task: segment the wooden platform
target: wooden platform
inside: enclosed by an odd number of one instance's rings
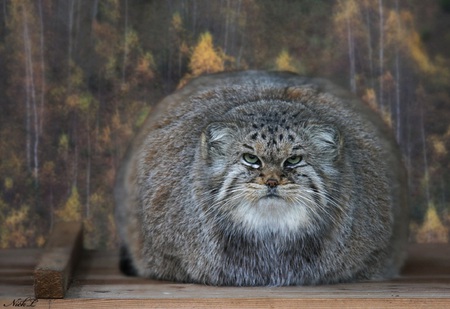
[[[255,288],[215,287],[148,280],[125,277],[117,270],[118,254],[114,251],[84,251],[71,283],[64,299],[35,299],[33,286],[34,280],[34,271],[44,251],[39,249],[24,249],[0,250],[0,307],[4,307],[69,308],[211,308],[328,308],[332,307],[343,308],[450,308],[450,245],[410,245],[410,256],[402,274],[399,278],[389,281],[307,287]]]

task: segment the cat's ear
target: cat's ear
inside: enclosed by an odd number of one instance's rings
[[[322,154],[329,158],[336,159],[339,157],[343,143],[343,139],[341,133],[336,127],[328,125],[317,124],[313,124],[310,128],[310,132],[314,143],[318,149],[318,153]]]
[[[237,125],[233,123],[221,122],[215,122],[208,125],[202,133],[201,138],[201,150],[203,159],[214,158],[218,156],[224,156],[226,153],[226,151],[230,145],[235,139],[235,135],[238,129]]]

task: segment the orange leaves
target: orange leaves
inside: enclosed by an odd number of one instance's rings
[[[224,57],[222,54],[222,52],[214,48],[211,34],[208,32],[206,32],[201,35],[199,40],[193,51],[189,65],[189,68],[193,76],[195,77],[205,73],[212,73],[219,72],[224,70]]]
[[[135,69],[136,75],[135,79],[137,83],[147,84],[149,82],[155,77],[155,74],[154,69],[155,65],[153,57],[151,53],[148,52],[143,55],[139,57],[138,62]]]
[[[176,32],[181,32],[183,28],[181,15],[180,14],[179,12],[175,12],[172,17],[171,24],[171,25]]]
[[[90,113],[95,113],[97,108],[98,108],[98,104],[97,102],[91,94],[86,92],[82,92],[80,93],[75,93],[69,94],[66,98],[65,102],[70,111],[73,111],[80,112],[87,115]]]
[[[421,72],[431,74],[435,73],[437,69],[428,55],[424,47],[421,39],[414,22],[414,17],[411,13],[406,11],[398,12],[390,10],[385,24],[386,42],[391,48],[400,48],[403,54],[413,60]]]
[[[433,135],[429,137],[429,141],[431,144],[433,152],[437,157],[445,158],[448,154],[448,151],[445,144],[445,139],[437,135]],[[448,141],[448,136],[447,139]]]
[[[408,48],[409,48],[412,58],[421,70],[423,72],[432,74],[436,72],[436,68],[426,53],[422,44],[420,37],[418,33],[414,31],[410,35],[407,39]]]
[[[378,109],[378,104],[376,94],[374,89],[372,88],[367,88],[366,87],[365,92],[362,97],[362,100],[368,104],[372,110],[377,111]]]
[[[421,227],[417,229],[416,240],[419,243],[447,243],[449,240],[449,229],[443,225],[437,213],[436,209],[434,205],[430,205],[426,213],[425,219]]]
[[[276,69],[281,71],[285,71],[298,72],[297,68],[293,65],[293,60],[287,50],[283,49],[280,53],[276,59]]]
[[[62,208],[55,211],[56,215],[60,220],[65,221],[81,221],[82,216],[81,215],[81,211],[82,209],[79,195],[76,186],[72,186],[71,194],[65,204]]]
[[[35,233],[35,226],[32,225],[32,221],[30,217],[30,207],[26,205],[11,209],[3,216],[2,215],[5,211],[6,205],[0,198],[0,219],[2,223],[0,226],[0,248],[11,248],[9,247],[20,248],[29,245],[32,239],[37,236]]]
[[[206,33],[201,34],[197,44],[193,49],[188,67],[189,67],[190,73],[188,73],[183,77],[178,85],[178,89],[179,88],[186,84],[189,80],[200,75],[205,74],[220,72],[225,70],[225,60],[232,60],[232,58],[224,54],[222,50],[215,48],[213,44],[213,40],[212,35],[208,32],[204,32]],[[187,48],[182,44],[180,48]]]

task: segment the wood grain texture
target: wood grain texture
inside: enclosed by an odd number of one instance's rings
[[[82,251],[82,224],[77,222],[61,222],[56,225],[53,232],[50,236],[45,249],[39,262],[34,271],[34,289],[36,298],[63,298],[68,287],[70,278]]]
[[[174,308],[178,309],[191,308],[219,309],[266,308],[328,308],[415,308],[440,309],[449,308],[450,301],[441,299],[372,299],[368,298],[356,299],[285,299],[281,298],[259,299],[248,298],[234,299],[227,298],[205,299],[193,299],[184,300],[176,299],[165,299],[156,301],[151,299],[91,299],[43,300],[39,299],[35,304],[35,308],[73,309],[110,308]]]
[[[135,308],[251,308],[297,308],[301,307],[316,308],[450,308],[450,245],[442,244],[438,245],[410,245],[410,255],[400,277],[387,281],[315,286],[273,287],[216,287],[191,284],[183,284],[122,276],[118,269],[118,255],[116,251],[84,251],[72,283],[64,299],[39,299],[33,305],[37,308]],[[24,300],[27,296],[33,301],[31,271],[33,258],[37,258],[39,250],[0,250],[0,307],[20,298]],[[15,266],[9,270],[6,264],[13,262]],[[8,278],[3,277],[7,273]]]
[[[0,298],[9,297],[15,298],[18,297],[34,297],[33,282],[33,273],[38,259],[41,254],[41,250],[35,249],[10,249],[8,250],[0,250]],[[0,307],[3,305],[0,301]]]
[[[117,252],[97,251],[86,252],[75,276],[75,280],[67,294],[67,301],[82,299],[89,300],[82,306],[102,308],[106,299],[114,299],[116,305],[122,308],[134,308],[142,306],[148,308],[295,308],[306,306],[312,308],[367,308],[374,307],[407,308],[421,307],[434,308],[450,308],[450,245],[410,245],[409,258],[400,277],[387,281],[317,286],[289,287],[216,287],[191,284],[182,284],[122,276],[117,267],[118,257]]]

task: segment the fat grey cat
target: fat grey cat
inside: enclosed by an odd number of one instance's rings
[[[396,275],[404,260],[408,221],[406,182],[401,156],[391,135],[377,115],[355,98],[324,80],[307,78],[284,72],[247,71],[206,76],[196,79],[158,104],[142,129],[118,174],[116,189],[116,216],[122,251],[121,267],[126,273],[151,278],[216,285],[252,286],[309,285],[389,278]]]

